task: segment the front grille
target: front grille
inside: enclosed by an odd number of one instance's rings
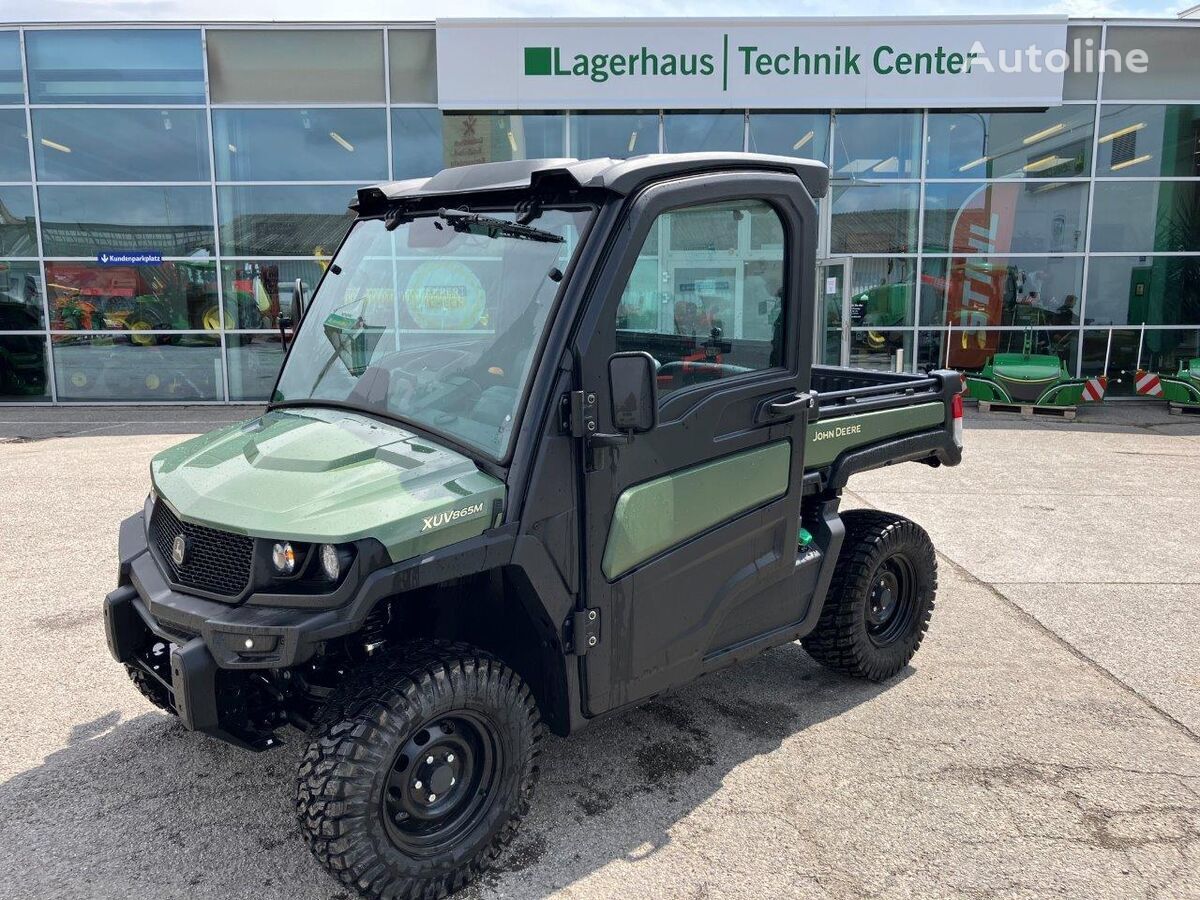
[[[165,503],[159,501],[152,514],[150,530],[153,543],[173,582],[221,596],[237,597],[246,589],[250,576],[254,543],[252,538],[185,522],[179,519]],[[183,566],[176,565],[172,557],[173,543],[178,535],[183,535],[186,541],[186,551]]]

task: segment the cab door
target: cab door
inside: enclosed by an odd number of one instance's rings
[[[596,643],[580,650],[588,715],[648,697],[783,635],[804,617],[812,591],[803,589],[808,574],[797,553],[803,471],[805,412],[793,399],[808,388],[811,368],[816,210],[799,180],[786,174],[737,174],[682,178],[650,187],[630,202],[588,299],[576,346],[583,395],[594,399],[598,431],[613,432],[608,363],[614,353],[642,351],[655,358],[658,426],[609,447],[584,439],[582,483],[585,602]]]

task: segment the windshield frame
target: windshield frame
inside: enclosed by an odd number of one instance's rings
[[[268,400],[265,411],[311,408],[324,408],[348,411],[399,426],[446,446],[480,463],[493,475],[502,475],[511,463],[518,444],[530,395],[537,380],[545,349],[551,334],[557,327],[563,301],[584,248],[588,244],[603,205],[591,199],[577,198],[561,202],[553,198],[537,198],[525,193],[509,201],[490,196],[478,206],[471,203],[472,195],[458,195],[442,197],[430,207],[405,209],[402,200],[375,214],[357,217],[338,244],[328,266],[308,294],[302,319],[293,328],[271,392],[271,399],[275,396],[297,342],[296,338],[308,319],[314,301],[355,229],[363,223],[377,220],[386,222],[390,215],[402,210],[405,217],[437,217],[439,209],[455,204],[469,208],[471,212],[489,215],[518,213],[518,204],[539,199],[539,209],[589,213],[563,271],[563,276],[557,284],[537,343],[533,350],[533,362],[526,376],[513,413],[513,424],[504,454],[497,456],[446,431],[385,410],[368,408],[344,401],[318,398]]]

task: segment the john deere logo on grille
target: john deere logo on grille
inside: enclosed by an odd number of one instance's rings
[[[182,566],[186,559],[188,550],[186,537],[181,534],[175,537],[172,543],[171,557],[176,566]]]

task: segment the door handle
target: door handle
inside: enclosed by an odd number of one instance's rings
[[[773,415],[789,415],[803,409],[811,409],[816,407],[816,392],[806,392],[792,395],[786,398],[770,402],[767,406],[768,412]]]

